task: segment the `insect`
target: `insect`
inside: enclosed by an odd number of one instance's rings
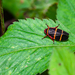
[[[56,28],[60,25],[58,23],[58,26],[54,27],[50,27],[46,24],[48,28],[45,29],[44,32],[46,35],[46,36],[43,36],[45,37],[41,39],[44,39],[47,35],[48,37],[49,36],[53,42],[54,45],[54,40],[60,41],[64,41],[68,39],[69,35],[70,34],[60,29],[58,29]]]

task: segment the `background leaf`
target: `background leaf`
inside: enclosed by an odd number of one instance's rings
[[[66,48],[64,47],[62,49],[60,47],[56,48],[56,50],[53,51],[52,57],[50,58],[51,60],[49,69],[50,68],[49,74],[51,74],[51,75],[63,75],[64,74],[64,75],[75,75],[75,71],[74,70],[75,70],[75,56],[73,52],[70,52],[70,51],[66,50]],[[58,49],[59,48],[59,49]]]
[[[55,21],[56,20],[56,16],[57,4],[53,4],[48,10],[46,14],[48,17],[49,18]]]
[[[4,9],[8,10],[11,14],[12,13],[15,18],[22,18],[26,18],[26,16],[29,17],[27,16],[32,17],[37,17],[41,18],[45,15],[42,14],[45,14],[50,6],[58,1],[59,0],[10,0],[12,1],[6,0],[1,0],[3,1],[3,5]],[[23,16],[25,15],[25,17]]]

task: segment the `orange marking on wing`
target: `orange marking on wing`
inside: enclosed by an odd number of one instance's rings
[[[54,38],[55,40],[57,29],[56,27],[54,35]]]
[[[49,28],[47,29],[47,33],[48,35]]]
[[[62,33],[60,37],[59,41],[61,41],[63,33],[63,29],[62,32]]]

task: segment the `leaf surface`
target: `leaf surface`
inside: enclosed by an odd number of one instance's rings
[[[46,38],[42,40],[42,39],[45,35],[44,33],[44,29],[47,28],[45,24],[47,24],[52,27],[54,27],[57,25],[51,20],[47,20],[45,19],[42,21],[36,18],[35,20],[31,19],[23,20],[19,20],[19,22],[15,22],[11,25],[9,27],[7,31],[0,39],[0,63],[1,69],[0,73],[3,74],[9,74],[9,73],[14,75],[15,74],[20,74],[24,75],[22,74],[29,75],[34,75],[38,73],[40,73],[47,69],[48,67],[48,63],[50,59],[51,54],[53,49],[58,46],[61,45],[62,48],[63,44],[65,46],[75,46],[73,45],[69,45],[67,44],[71,42],[70,41],[62,42],[64,43],[60,42],[60,43],[56,41],[55,40],[55,44],[53,44],[53,42],[50,38]]]

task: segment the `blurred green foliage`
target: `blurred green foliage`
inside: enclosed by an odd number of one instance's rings
[[[43,19],[41,18],[46,18],[46,17],[50,16],[49,11],[51,11],[49,8],[59,0],[10,0],[12,1],[7,0],[3,0],[3,5],[4,9],[8,10],[16,19],[20,18],[24,18],[31,17],[32,18],[37,17]],[[48,13],[46,16],[47,11]],[[53,17],[55,18],[54,15]],[[53,7],[54,7],[54,6],[53,5]],[[49,9],[49,10],[48,11],[48,9]],[[55,13],[55,10],[54,11]],[[51,17],[49,17],[49,18],[50,18]]]
[[[46,14],[46,16],[53,20],[56,20],[56,16],[57,4],[53,4],[48,10]]]

